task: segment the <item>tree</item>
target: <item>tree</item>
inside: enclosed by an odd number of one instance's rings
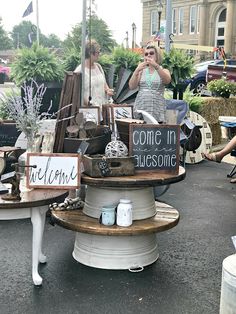
[[[13,47],[13,43],[11,39],[9,38],[7,33],[4,29],[2,23],[2,19],[0,16],[0,50],[4,50],[11,49]]]
[[[37,29],[35,25],[32,22],[28,21],[23,21],[19,24],[14,26],[12,31],[11,35],[13,39],[14,47],[16,48],[31,47],[33,41],[34,42],[36,39],[36,33]]]
[[[31,47],[33,43],[37,40],[37,27],[32,22],[28,21],[23,21],[19,24],[14,26],[11,34],[13,39],[15,49],[16,48]],[[50,34],[48,37],[43,34],[39,30],[39,41],[42,46],[47,47],[54,47],[58,48],[62,46],[62,41],[54,34]]]
[[[113,38],[111,32],[108,28],[107,24],[101,19],[97,17],[97,15],[93,13],[93,14],[89,20],[87,20],[86,25],[88,37],[90,37],[96,40],[100,45],[103,53],[108,53],[112,51],[112,50],[117,44]],[[78,52],[80,50],[82,38],[82,23],[79,23],[73,27],[72,31],[67,37],[64,42],[64,45],[68,48],[78,48]]]
[[[54,34],[49,34],[49,36],[45,36],[45,42],[41,41],[43,42],[40,43],[46,47],[51,48],[58,48],[62,47],[62,42],[58,36]]]

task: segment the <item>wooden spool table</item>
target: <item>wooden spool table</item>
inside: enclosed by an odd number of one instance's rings
[[[33,228],[32,239],[32,278],[35,285],[42,285],[42,279],[38,272],[38,263],[46,263],[46,256],[42,254],[42,242],[45,220],[46,213],[48,209],[48,205],[54,202],[62,202],[68,194],[68,192],[63,190],[54,190],[38,189],[34,189],[29,191],[21,192],[21,201],[3,200],[0,195],[0,220],[5,220],[22,219],[31,218]]]
[[[178,175],[168,174],[162,174],[154,172],[150,173],[137,173],[133,176],[113,177],[93,178],[82,174],[82,183],[87,185],[85,204],[83,210],[69,211],[53,211],[52,214],[57,224],[65,228],[76,231],[76,235],[73,253],[73,257],[82,264],[98,268],[109,269],[132,269],[142,267],[150,264],[156,261],[158,256],[156,233],[167,230],[177,225],[179,220],[179,214],[177,210],[170,206],[159,202],[155,202],[153,190],[153,186],[171,184],[183,180],[185,176],[185,169],[180,166]],[[118,203],[120,198],[130,198],[133,204],[133,223],[130,227],[110,226],[106,226],[99,224],[99,219],[102,206],[110,204]]]

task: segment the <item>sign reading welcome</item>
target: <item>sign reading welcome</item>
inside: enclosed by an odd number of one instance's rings
[[[80,184],[80,154],[60,154],[58,153],[54,154],[32,153],[27,154],[27,166],[26,170],[27,176],[27,187],[32,188],[41,188],[74,189],[79,188]]]
[[[134,157],[135,161],[135,170],[156,171],[161,171],[167,173],[173,173],[177,174],[179,170],[179,149],[180,127],[177,125],[164,125],[142,124],[131,124],[129,127],[129,151],[130,155]]]

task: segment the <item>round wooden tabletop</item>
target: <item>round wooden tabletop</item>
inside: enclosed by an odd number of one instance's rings
[[[186,174],[184,168],[180,165],[178,174],[171,174],[156,172],[155,171],[149,172],[137,172],[131,176],[108,177],[96,178],[92,177],[82,174],[81,181],[84,184],[105,187],[124,187],[147,186],[153,186],[170,184],[178,182],[184,179]]]
[[[113,236],[122,236],[137,235],[155,233],[164,231],[172,228],[178,224],[179,220],[179,212],[171,206],[160,202],[156,202],[156,215],[150,218],[146,219],[133,221],[132,225],[128,227],[121,227],[117,225],[107,226],[103,225],[99,223],[99,219],[92,218],[84,214],[82,210],[54,211],[52,211],[52,216],[56,224],[57,224],[64,228],[78,232],[98,235]]]
[[[56,189],[31,189],[33,190],[21,192],[21,200],[2,200],[1,196],[7,195],[5,194],[0,195],[0,209],[7,209],[24,208],[41,206],[48,205],[54,202],[63,202],[65,198],[68,194],[68,191]]]

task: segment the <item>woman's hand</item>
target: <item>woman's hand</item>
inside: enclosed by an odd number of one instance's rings
[[[114,89],[107,88],[106,91],[107,95],[109,96],[113,96],[114,94]]]
[[[154,58],[148,58],[147,56],[146,61],[147,66],[151,66],[155,69],[158,70],[160,66],[155,60],[152,59]]]
[[[144,70],[148,65],[149,64],[145,61],[140,63],[139,63],[137,67],[134,72],[135,73],[138,75],[142,70],[143,72],[143,68]]]

